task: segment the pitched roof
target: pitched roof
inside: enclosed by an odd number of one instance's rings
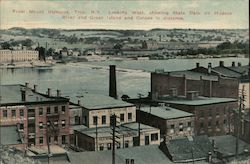
[[[140,111],[141,110],[142,111],[150,114],[167,120],[170,119],[180,118],[185,117],[190,117],[194,115],[191,113],[190,113],[180,110],[170,107],[141,107]]]
[[[155,163],[160,164],[166,164],[173,163],[167,157],[158,147],[158,145],[148,145],[146,146],[142,146],[127,148],[121,149],[117,149],[115,153],[115,160],[117,164],[124,164],[127,158],[128,159],[134,159],[135,164],[151,164]],[[87,161],[87,163],[96,164],[108,164],[112,163],[112,153],[109,149],[105,151],[89,152],[73,153],[69,153],[68,155],[71,163],[74,164],[78,164],[84,162],[82,161]]]
[[[207,158],[208,154],[208,152],[212,152],[213,150],[212,144],[210,142],[207,136],[194,136],[196,137],[192,137],[192,140],[187,137],[178,139],[170,140],[169,143],[166,144],[169,152],[172,157],[172,160],[175,162],[186,162],[195,160],[203,160]]]

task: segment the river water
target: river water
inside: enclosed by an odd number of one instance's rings
[[[117,66],[117,88],[119,96],[126,94],[132,97],[136,97],[138,92],[147,95],[150,90],[150,71],[155,71],[155,69],[163,69],[166,71],[172,71],[190,69],[194,68],[197,62],[199,62],[201,66],[207,67],[208,63],[211,62],[213,66],[218,66],[220,60],[223,60],[226,66],[231,66],[232,61],[239,62],[243,65],[247,65],[250,59],[244,58],[224,58],[222,59],[180,59],[160,60],[138,61],[134,60],[130,61],[116,61],[94,62],[73,63],[63,64],[58,64],[51,68],[38,68],[8,69],[1,69],[0,72],[1,77],[0,82],[2,84],[23,84],[28,81],[32,87],[33,83],[38,85],[38,91],[46,93],[47,88],[51,88],[53,93],[56,94],[56,90],[58,89],[62,90],[62,94],[65,96],[80,95],[84,93],[99,93],[108,95],[109,75],[109,65],[113,64]]]

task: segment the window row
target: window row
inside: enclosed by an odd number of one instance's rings
[[[9,114],[7,110],[2,110],[2,117],[4,118],[13,117],[11,118],[16,118],[17,116],[17,112],[19,112],[19,116],[22,117],[24,117],[24,110],[22,109],[16,110],[15,109],[11,110],[11,114],[10,112]]]
[[[46,113],[49,114],[56,113],[56,115],[59,111],[59,107],[57,106],[53,107],[54,108],[50,107],[47,107],[46,109]],[[61,114],[65,114],[66,110],[66,106],[61,106]],[[44,108],[40,107],[42,108],[39,108],[39,114],[41,117],[44,113]],[[53,113],[52,111],[53,109]]]
[[[98,119],[102,119],[101,120],[101,124],[103,125],[107,124],[106,120],[107,122],[106,115],[102,115],[101,118],[100,118],[97,116],[93,116],[93,125],[97,125],[98,123]],[[120,119],[120,123],[124,122],[125,120],[125,115],[123,112],[122,115],[121,113],[119,117]],[[128,113],[128,121],[132,121],[132,113]],[[111,118],[110,119],[111,121]]]
[[[51,144],[52,138],[53,138],[55,144],[56,143],[58,142],[58,136],[53,136],[55,137],[50,137],[48,138],[49,140],[49,144]],[[66,135],[62,135],[61,138],[61,142],[62,144],[66,144]],[[39,144],[44,144],[44,137],[39,137]]]

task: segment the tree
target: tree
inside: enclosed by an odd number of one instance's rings
[[[45,54],[46,56],[45,52],[45,48],[43,47],[38,47],[34,50],[37,50],[39,53],[39,60],[41,60],[45,61],[46,60],[45,56],[46,58]]]
[[[3,42],[1,45],[2,49],[10,49],[11,45],[7,42]]]

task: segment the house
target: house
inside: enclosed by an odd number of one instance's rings
[[[194,114],[190,113],[180,110],[167,106],[161,106],[153,107],[155,106],[149,107],[141,107],[140,110],[137,110],[137,121],[160,129],[161,135],[163,137],[165,137],[166,141],[180,137],[186,136],[190,136],[194,135]]]

